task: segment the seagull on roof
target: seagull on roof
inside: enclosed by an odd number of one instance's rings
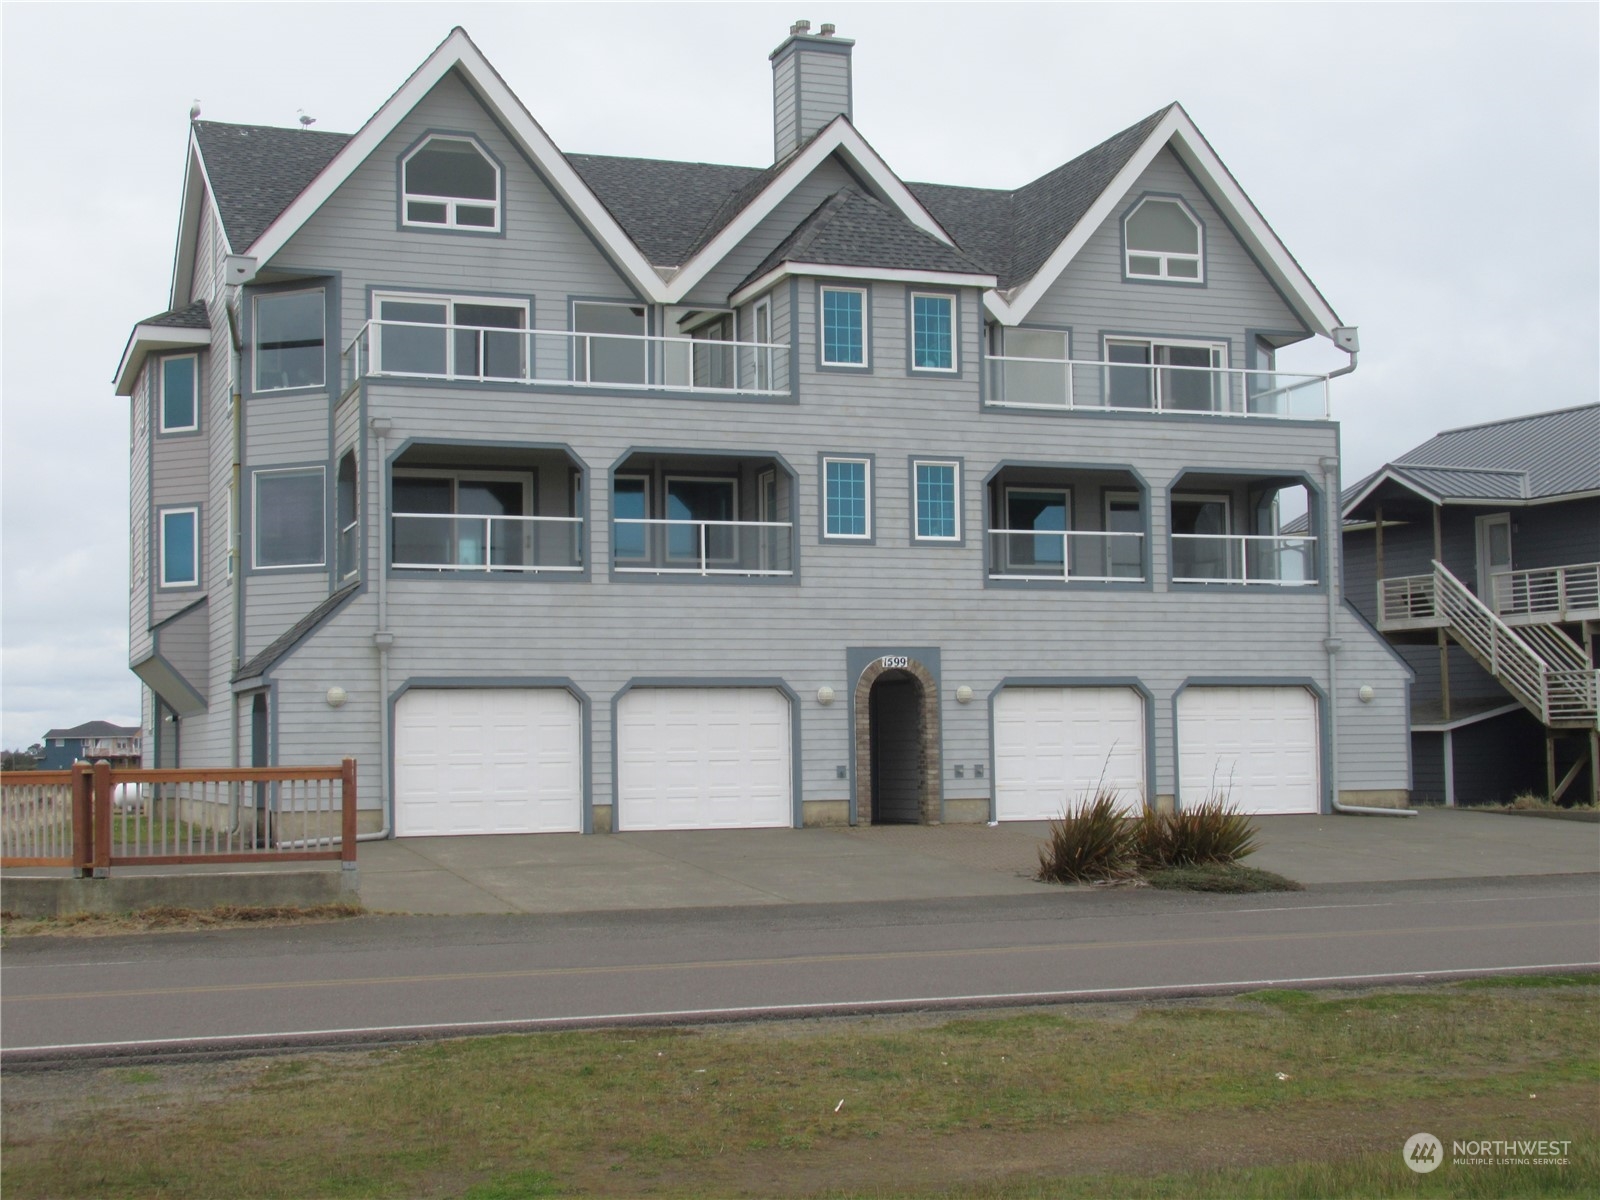
[[[189,114],[191,121],[196,120],[201,116],[201,101],[197,98],[193,100]]]
[[[299,124],[304,128],[308,128],[316,122],[316,118],[311,116],[307,115],[303,109],[297,110]]]

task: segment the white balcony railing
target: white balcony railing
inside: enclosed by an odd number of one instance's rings
[[[395,378],[466,382],[482,382],[782,397],[789,395],[790,348],[785,344],[654,336],[435,324],[371,319],[342,352],[344,388],[363,378]]]
[[[1144,582],[1144,534],[1142,532],[1060,531],[1029,531],[990,529],[989,572],[990,579],[1067,582]]]
[[[1046,410],[1143,411],[1189,416],[1258,417],[1292,420],[1326,420],[1329,414],[1327,376],[1215,367],[1130,364],[1101,361],[995,356],[986,358],[987,402],[993,406]]]
[[[791,550],[793,525],[787,522],[638,518],[614,518],[613,523],[614,568],[618,573],[685,574],[708,576],[781,577],[793,575]]]
[[[1520,570],[1495,575],[1494,600],[1496,611],[1504,618],[1531,618],[1555,622],[1600,619],[1600,562]]]
[[[573,572],[583,569],[582,517],[541,516],[537,517],[397,513],[392,515],[392,565],[398,569],[451,571]]]
[[[1173,534],[1171,577],[1174,583],[1227,584],[1288,587],[1311,586],[1318,583],[1317,538],[1302,536]]]

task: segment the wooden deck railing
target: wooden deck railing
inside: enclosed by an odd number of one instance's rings
[[[357,778],[354,758],[333,766],[190,769],[113,768],[109,763],[77,763],[69,771],[0,773],[0,866],[64,866],[99,877],[120,866],[316,861],[356,862]]]

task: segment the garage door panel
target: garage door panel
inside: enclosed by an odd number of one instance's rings
[[[770,688],[641,688],[628,692],[618,704],[618,827],[623,830],[770,827],[792,825],[790,721],[789,703],[782,693]]]
[[[1145,789],[1144,700],[1135,689],[1120,687],[1012,687],[997,693],[993,708],[997,819],[1004,820],[1038,820],[1059,818],[1066,807],[1093,792],[1102,780],[1117,791],[1126,807],[1134,812],[1142,805]]]
[[[396,706],[396,832],[398,836],[578,831],[581,823],[581,713],[576,699],[563,689],[412,689]]]
[[[1241,812],[1261,815],[1320,812],[1320,732],[1315,695],[1303,687],[1198,687],[1185,690],[1178,700],[1179,772],[1182,804],[1190,806],[1202,803],[1214,792],[1226,793],[1229,802]]]

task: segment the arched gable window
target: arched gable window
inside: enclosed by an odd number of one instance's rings
[[[1195,282],[1203,282],[1203,230],[1199,221],[1180,200],[1146,196],[1130,211],[1124,221],[1125,270],[1127,277]]]
[[[402,162],[403,224],[411,226],[451,228],[492,232],[500,230],[500,168],[472,139],[435,134],[411,152]]]

